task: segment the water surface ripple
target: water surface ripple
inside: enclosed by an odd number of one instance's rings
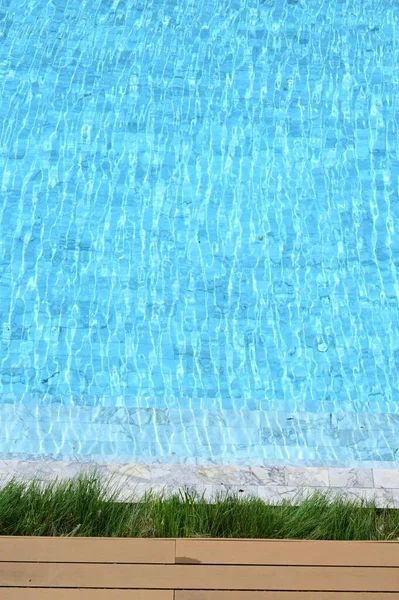
[[[398,313],[399,217],[398,165],[399,19],[397,0],[0,0],[0,414],[1,424],[0,453],[53,453],[118,456],[165,456],[283,460],[395,461],[399,436],[399,317]]]

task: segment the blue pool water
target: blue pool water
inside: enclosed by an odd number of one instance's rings
[[[399,458],[399,282],[399,143],[399,14],[396,0],[0,0],[0,324],[1,328],[0,449],[1,456],[78,456],[113,459],[224,460],[333,464],[364,461],[394,464]]]

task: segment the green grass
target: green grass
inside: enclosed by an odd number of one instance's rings
[[[110,495],[108,482],[96,475],[42,485],[38,482],[24,483],[13,480],[0,489],[0,535],[96,536],[137,537],[214,537],[237,538],[283,538],[349,540],[387,540],[399,538],[399,510],[377,509],[373,502],[351,502],[341,499],[332,500],[325,494],[316,493],[296,506],[286,500],[279,506],[269,505],[258,499],[247,499],[231,495],[220,496],[214,504],[186,492],[168,498],[148,494],[143,501],[117,502],[117,491]]]

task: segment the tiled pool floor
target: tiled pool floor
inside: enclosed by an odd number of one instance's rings
[[[399,17],[395,0],[0,0],[0,455],[4,458],[88,459],[110,463],[137,462],[320,466],[397,466],[399,446],[399,210],[398,97]]]

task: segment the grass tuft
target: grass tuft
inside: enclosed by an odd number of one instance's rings
[[[140,537],[184,537],[302,539],[359,540],[390,540],[399,538],[399,511],[391,509],[377,509],[374,502],[350,501],[340,498],[331,498],[326,494],[318,492],[297,504],[286,500],[275,507],[257,498],[244,498],[230,494],[219,495],[213,504],[186,489],[170,497],[148,493],[143,500],[134,499],[130,502],[118,502],[120,490],[114,489],[108,481],[95,474],[46,484],[36,481],[24,483],[14,479],[0,489],[0,535]]]

